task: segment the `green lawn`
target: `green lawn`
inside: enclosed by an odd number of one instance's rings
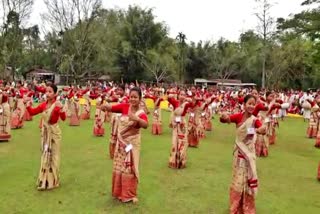
[[[219,124],[217,119],[213,120],[214,126],[214,131],[207,134],[207,138],[201,142],[200,147],[196,149],[192,148],[188,149],[188,159],[187,168],[182,170],[172,170],[167,167],[171,142],[171,136],[168,123],[169,113],[164,113],[164,134],[160,136],[152,136],[149,129],[143,131],[140,169],[141,179],[139,186],[139,205],[123,204],[111,198],[111,184],[112,162],[109,158],[108,151],[109,125],[106,125],[107,133],[103,138],[92,137],[93,120],[82,122],[81,127],[69,127],[67,123],[61,123],[63,134],[61,161],[61,188],[46,192],[38,192],[35,186],[40,162],[40,131],[38,127],[39,118],[35,118],[32,122],[26,122],[24,129],[12,131],[13,139],[8,143],[0,143],[0,213],[6,214],[17,213],[95,213],[213,213],[228,213],[228,202],[229,186],[231,179],[231,167],[234,135],[235,131],[234,125],[227,125]],[[305,139],[306,124],[300,119],[288,119],[280,125],[277,144],[270,148],[270,157],[258,160],[258,170],[260,181],[260,188],[256,203],[258,214],[276,214],[280,213],[297,214],[303,213],[310,214],[320,214],[320,183],[316,179],[317,166],[320,159],[320,150],[313,148],[314,140]]]

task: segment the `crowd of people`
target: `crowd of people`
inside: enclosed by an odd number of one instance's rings
[[[221,90],[213,87],[205,88],[193,86],[188,87],[149,85],[136,83],[124,84],[90,82],[85,86],[71,86],[60,88],[51,83],[43,83],[39,84],[35,81],[31,83],[18,81],[12,83],[0,81],[0,141],[10,141],[11,135],[9,130],[23,128],[25,121],[31,121],[34,115],[42,113],[40,121],[42,149],[41,164],[38,179],[38,190],[56,189],[60,183],[59,176],[61,132],[58,124],[59,120],[68,120],[70,126],[80,126],[82,120],[89,120],[93,99],[96,103],[92,132],[94,136],[100,137],[105,135],[104,123],[110,123],[111,131],[109,138],[109,155],[113,161],[112,184],[112,196],[123,202],[138,202],[137,189],[139,181],[139,165],[141,138],[140,129],[149,127],[148,114],[152,117],[151,132],[154,136],[163,134],[162,102],[167,101],[171,116],[168,124],[172,131],[172,142],[168,159],[168,167],[175,169],[184,169],[187,165],[187,155],[188,147],[199,147],[202,139],[206,137],[206,132],[213,131],[212,117],[218,113],[221,123],[236,123],[236,132],[233,162],[233,174],[230,192],[230,213],[255,213],[255,198],[259,184],[257,174],[256,157],[269,157],[269,146],[276,143],[277,131],[279,120],[283,120],[286,114],[301,114],[308,123],[307,138],[315,138],[315,147],[320,148],[320,131],[319,127],[320,115],[320,92],[306,91],[270,91],[251,89],[234,90],[230,89]],[[148,109],[145,99],[152,99],[154,106],[152,110]],[[320,163],[317,177],[320,181]],[[81,106],[80,99],[84,102]]]

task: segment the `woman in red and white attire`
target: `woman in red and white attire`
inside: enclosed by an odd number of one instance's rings
[[[138,202],[137,194],[137,190],[139,178],[139,165],[141,141],[141,136],[140,129],[142,128],[146,129],[148,126],[148,120],[147,115],[141,107],[140,104],[142,97],[140,88],[135,87],[130,90],[129,99],[129,103],[124,103],[112,105],[108,104],[101,106],[101,110],[116,113],[121,113],[121,117],[119,119],[117,141],[114,156],[113,163],[112,186],[112,196],[118,199],[122,202],[127,202],[131,201],[135,203]]]

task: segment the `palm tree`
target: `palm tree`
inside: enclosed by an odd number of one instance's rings
[[[180,54],[179,59],[180,57],[179,72],[179,81],[182,85],[182,75],[184,74],[185,68],[185,51],[186,43],[185,41],[187,40],[186,35],[181,32],[179,32],[176,38],[180,50]]]

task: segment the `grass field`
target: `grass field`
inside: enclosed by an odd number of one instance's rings
[[[229,186],[231,179],[231,167],[234,135],[235,129],[234,125],[219,124],[217,119],[213,120],[214,131],[207,134],[207,138],[200,143],[200,147],[196,149],[192,148],[188,149],[188,157],[187,168],[182,170],[172,170],[167,167],[171,140],[170,130],[168,124],[169,113],[164,113],[164,134],[160,136],[152,136],[149,129],[143,131],[140,169],[141,181],[139,185],[139,205],[123,204],[111,198],[111,182],[112,162],[109,158],[108,151],[109,125],[106,125],[107,135],[101,139],[92,136],[93,120],[83,121],[80,127],[69,127],[67,123],[60,123],[63,131],[63,139],[61,149],[61,188],[46,192],[38,192],[35,186],[40,162],[40,132],[38,127],[39,117],[35,118],[32,122],[26,122],[24,129],[12,131],[13,139],[8,143],[0,143],[0,214],[23,213],[86,213],[188,213],[214,213],[221,214],[228,213],[228,202]],[[306,124],[300,119],[288,119],[280,124],[277,144],[271,147],[269,157],[258,160],[258,173],[260,181],[260,188],[256,202],[258,214],[302,214],[320,214],[320,183],[316,179],[317,166],[320,159],[320,150],[313,148],[314,140],[310,140],[305,137]]]

